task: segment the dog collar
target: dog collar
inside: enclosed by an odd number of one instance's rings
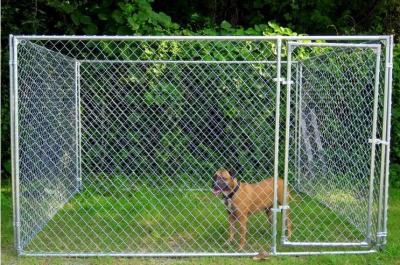
[[[232,198],[234,195],[238,190],[240,186],[240,182],[238,180],[238,183],[231,193],[225,196],[224,194],[224,199],[232,199]]]

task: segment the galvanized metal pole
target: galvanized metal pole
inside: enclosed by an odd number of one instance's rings
[[[76,190],[78,193],[81,189],[82,185],[81,164],[81,115],[80,94],[80,63],[77,59],[75,62],[75,98],[76,116],[75,120],[76,132],[76,166],[77,182],[77,186]]]
[[[286,212],[286,208],[288,207],[287,203],[288,189],[287,187],[288,183],[288,170],[289,164],[288,166],[289,158],[288,160],[289,154],[289,141],[290,119],[290,114],[291,108],[290,110],[291,94],[291,73],[292,61],[291,63],[292,57],[292,47],[289,43],[288,47],[287,64],[287,77],[286,84],[287,82],[286,109],[286,114],[285,137],[285,142],[284,165],[284,192],[282,210],[282,232],[281,239],[282,243],[286,241],[286,218],[287,220]]]
[[[378,47],[374,48],[374,51],[376,51],[375,79],[374,93],[373,112],[372,128],[371,139],[372,144],[371,149],[370,173],[369,184],[369,191],[368,210],[366,238],[366,242],[371,243],[372,219],[373,196],[374,190],[374,181],[375,161],[376,139],[377,119],[379,88],[379,81],[380,59],[381,49],[379,45]]]
[[[11,151],[12,175],[12,192],[13,214],[13,225],[14,247],[17,248],[17,235],[16,230],[17,232],[16,223],[16,200],[15,196],[16,194],[15,190],[16,186],[15,181],[15,164],[14,166],[15,160],[15,129],[14,125],[15,121],[14,114],[14,100],[15,102],[14,95],[14,87],[13,89],[14,82],[13,77],[14,67],[15,63],[13,59],[13,35],[9,34],[9,81],[10,89],[9,87],[10,99],[10,118],[11,124],[10,122],[11,131],[10,129]]]
[[[301,167],[301,140],[302,130],[301,132],[302,125],[301,127],[302,121],[302,100],[303,80],[303,63],[300,63],[300,67],[299,72],[300,70],[299,77],[299,100],[298,105],[299,103],[298,110],[298,114],[297,112],[298,118],[298,127],[299,125],[298,132],[298,146],[296,150],[297,152],[297,177],[296,175],[298,189],[300,189],[301,185],[300,181],[301,171],[300,167]]]
[[[276,46],[277,52],[277,68],[276,91],[276,105],[275,128],[275,139],[274,162],[274,171],[273,204],[273,208],[272,239],[272,243],[271,250],[272,254],[276,254],[277,242],[277,214],[279,210],[277,200],[278,185],[279,163],[279,130],[280,126],[279,122],[280,116],[280,97],[281,75],[281,52],[282,40],[278,37]]]
[[[383,222],[382,218],[384,209],[383,208],[384,187],[385,183],[385,169],[386,161],[385,157],[388,146],[384,144],[381,147],[381,159],[380,172],[379,195],[378,217],[377,240],[378,245],[381,245],[382,236],[383,237],[387,236],[382,232],[383,226]],[[381,138],[384,143],[387,143],[387,121],[388,113],[387,115],[389,105],[388,100],[388,83],[389,71],[392,66],[390,63],[390,41],[389,39],[385,41],[385,64],[384,87],[383,111],[382,126],[382,134]]]
[[[18,103],[18,57],[17,50],[18,40],[14,35],[10,35],[9,39],[10,51],[10,93],[11,137],[11,150],[12,172],[13,208],[14,226],[14,234],[15,246],[18,253],[21,254],[22,250],[21,248],[20,233],[20,229],[21,223],[20,218],[19,183],[19,140]]]
[[[387,127],[387,137],[388,145],[386,149],[386,154],[385,159],[386,157],[385,184],[384,198],[383,215],[383,229],[382,231],[385,235],[382,242],[385,246],[387,239],[386,235],[387,233],[387,224],[388,208],[389,176],[389,168],[390,154],[391,126],[391,122],[392,88],[392,75],[393,67],[390,66],[388,74],[388,96]],[[394,39],[392,34],[389,39],[389,46],[390,44],[389,52],[390,56],[389,57],[389,62],[391,66],[393,66],[393,57]]]

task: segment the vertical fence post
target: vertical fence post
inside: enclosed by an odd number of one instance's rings
[[[77,186],[76,191],[78,192],[80,191],[82,187],[82,183],[81,164],[82,163],[81,158],[81,115],[80,94],[80,63],[77,59],[75,62],[75,95],[76,119],[75,117],[76,124],[75,122],[76,130],[76,166],[77,182]]]
[[[383,207],[385,180],[385,168],[386,160],[385,155],[389,145],[383,144],[381,147],[381,159],[380,172],[379,195],[378,217],[377,240],[378,246],[382,246],[382,240],[386,235],[383,230],[383,217],[382,219],[384,209]],[[382,128],[382,142],[388,142],[387,135],[388,137],[387,131],[388,105],[389,105],[388,98],[388,86],[389,86],[388,82],[389,72],[392,66],[390,63],[390,39],[388,38],[385,42],[385,70],[384,83],[383,116],[382,121],[383,119]]]
[[[279,210],[277,200],[278,183],[279,163],[279,135],[280,121],[279,123],[280,115],[280,96],[281,74],[281,53],[282,39],[279,37],[277,40],[277,63],[276,96],[276,105],[275,128],[275,139],[274,162],[274,182],[273,189],[274,187],[273,196],[273,218],[272,231],[273,229],[272,236],[272,245],[271,250],[272,254],[276,255],[277,235],[277,214]]]
[[[301,137],[302,133],[301,129],[302,117],[302,99],[303,79],[303,65],[304,64],[300,63],[299,70],[299,88],[298,111],[297,116],[298,114],[298,127],[299,125],[298,132],[298,145],[296,150],[297,154],[297,174],[296,179],[297,185],[297,189],[300,190],[301,188],[300,176],[301,172],[300,168],[301,164],[301,158],[300,160],[301,150]]]
[[[299,109],[299,64],[300,63],[296,62],[295,79],[295,91],[294,114],[294,131],[293,136],[294,134],[293,141],[294,151],[297,152],[296,150],[299,148],[298,142],[299,130],[299,123],[298,114],[297,116]],[[296,174],[296,169],[297,161],[293,161],[294,166],[293,171],[294,169],[294,174]],[[296,187],[297,189],[297,183],[293,183]],[[296,159],[296,155],[294,155],[293,158]]]
[[[383,228],[382,232],[386,235],[387,231],[387,221],[388,207],[388,203],[389,171],[390,149],[390,143],[391,135],[390,137],[391,125],[391,116],[392,94],[392,75],[393,67],[391,67],[388,69],[388,94],[387,103],[388,107],[387,116],[387,140],[388,144],[386,150],[385,163],[386,163],[384,187],[385,186],[384,196],[383,215]],[[389,48],[389,65],[393,66],[393,54],[394,42],[393,35],[391,35],[388,42]],[[382,244],[385,245],[388,237],[384,236]]]
[[[290,113],[291,91],[291,77],[292,57],[291,59],[292,53],[292,47],[289,42],[287,50],[287,78],[286,82],[287,82],[286,109],[286,113],[285,136],[285,142],[284,165],[284,192],[282,207],[282,233],[281,237],[282,243],[286,241],[286,215],[287,201],[288,191],[287,187],[288,183],[289,151],[289,140],[290,118]]]
[[[18,254],[22,253],[20,238],[20,228],[21,224],[20,219],[19,186],[19,157],[18,120],[18,57],[17,50],[18,40],[15,36],[11,35],[9,37],[9,44],[10,58],[9,65],[10,75],[9,73],[10,81],[10,112],[11,153],[12,175],[13,210],[14,243]]]
[[[375,79],[374,91],[373,112],[372,128],[371,141],[371,153],[370,170],[369,189],[368,210],[367,225],[366,238],[366,242],[371,243],[372,219],[372,212],[373,202],[374,186],[375,160],[376,140],[377,118],[379,89],[379,85],[380,77],[379,79],[380,63],[380,57],[381,49],[382,48],[378,47],[373,50],[376,52]]]

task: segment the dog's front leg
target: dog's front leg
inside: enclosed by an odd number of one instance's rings
[[[248,217],[247,214],[242,214],[238,216],[238,218],[240,225],[240,249],[241,251],[244,247],[246,242],[247,226]]]
[[[229,224],[229,237],[228,242],[230,243],[234,241],[234,237],[236,230],[236,223],[237,219],[235,215],[233,213],[229,213],[229,218],[228,216]]]

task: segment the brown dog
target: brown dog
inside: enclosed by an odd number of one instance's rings
[[[234,238],[236,226],[236,222],[238,221],[240,225],[240,249],[242,249],[246,243],[247,223],[248,217],[252,214],[262,211],[266,212],[271,223],[272,223],[273,191],[273,178],[269,178],[257,183],[252,184],[248,183],[240,182],[236,179],[233,173],[224,169],[220,169],[214,174],[213,181],[213,193],[218,196],[221,192],[224,196],[224,202],[227,208],[230,228],[229,242],[233,242]],[[278,179],[278,203],[282,206],[284,195],[284,183],[282,179]],[[292,227],[289,215],[289,210],[287,209],[286,221],[288,233],[288,237],[290,237]],[[288,193],[287,202],[288,204],[290,196]]]

